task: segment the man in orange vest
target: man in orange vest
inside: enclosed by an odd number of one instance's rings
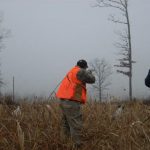
[[[62,110],[63,118],[63,125],[64,131],[66,136],[71,136],[75,143],[76,148],[77,147],[82,147],[80,146],[84,143],[83,142],[81,138],[82,120],[81,108],[81,105],[85,103],[87,95],[86,94],[86,83],[93,84],[91,83],[95,83],[95,78],[92,73],[92,71],[86,70],[88,67],[87,62],[84,60],[79,60],[75,66],[69,71],[62,81],[60,85],[56,94],[57,98],[58,98],[62,101],[60,101],[60,106]]]

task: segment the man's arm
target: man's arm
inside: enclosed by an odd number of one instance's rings
[[[95,83],[95,78],[91,71],[84,69],[80,69],[80,70],[77,74],[77,79],[85,83],[89,83],[90,84]]]
[[[145,79],[145,85],[150,88],[150,69]]]

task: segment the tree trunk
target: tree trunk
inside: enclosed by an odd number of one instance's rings
[[[128,28],[127,26],[128,31],[128,35],[129,49],[129,66],[130,64],[129,70],[130,74],[129,72],[129,97],[131,101],[132,99],[132,53],[131,38],[130,25],[128,11],[128,7],[126,7],[126,12],[127,24]]]

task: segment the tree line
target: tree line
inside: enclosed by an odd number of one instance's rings
[[[117,15],[121,15],[121,19],[116,18],[114,15],[110,14],[110,16],[109,20],[110,20],[114,23],[121,24],[122,27],[123,25],[123,30],[118,32],[117,33],[118,36],[120,40],[116,41],[115,45],[120,51],[118,52],[119,56],[118,60],[118,64],[117,64],[113,66],[117,68],[116,71],[128,77],[129,79],[129,99],[132,100],[132,67],[133,63],[135,63],[132,58],[132,50],[131,31],[129,13],[128,6],[129,8],[129,0],[96,0],[94,7],[105,8],[113,8],[118,10],[121,12]],[[93,87],[98,93],[98,97],[100,101],[102,100],[102,96],[104,91],[108,89],[108,87],[111,83],[108,79],[112,73],[110,64],[108,64],[106,60],[97,58],[91,62],[90,65],[96,77],[96,82],[93,86]],[[3,42],[6,37],[8,37],[8,30],[5,30],[2,26],[2,16],[0,16],[0,52],[4,47],[4,46]],[[4,83],[2,79],[2,76],[0,71],[0,89]]]

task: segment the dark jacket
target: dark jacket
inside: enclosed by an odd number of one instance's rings
[[[150,69],[145,79],[145,85],[150,88]]]

